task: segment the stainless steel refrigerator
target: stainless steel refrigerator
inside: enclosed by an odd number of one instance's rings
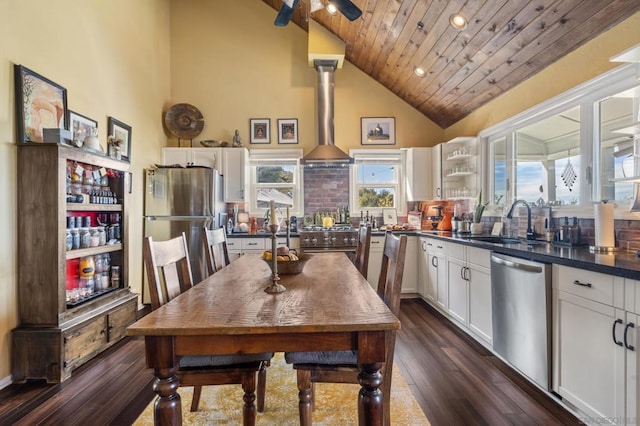
[[[181,235],[183,231],[186,235],[194,283],[201,281],[205,276],[206,266],[203,239],[203,228],[213,229],[222,225],[221,218],[224,214],[225,208],[222,191],[222,178],[217,170],[206,167],[176,168],[172,167],[149,169],[145,169],[144,230],[145,237],[150,236],[155,240],[167,240]],[[148,283],[145,270],[143,297],[143,302],[149,303]]]

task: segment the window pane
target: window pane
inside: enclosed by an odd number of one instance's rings
[[[600,198],[604,200],[629,201],[633,199],[633,182],[611,181],[615,179],[623,179],[638,175],[637,171],[637,158],[633,156],[633,149],[634,137],[638,131],[636,124],[637,116],[638,98],[640,94],[640,86],[613,96],[600,102],[600,165],[601,169]]]
[[[291,165],[292,166],[257,166],[257,183],[294,183],[294,176],[295,166]]]
[[[396,170],[394,165],[384,164],[366,165],[368,164],[361,164],[357,166],[358,178],[358,184],[392,183],[394,183],[396,179]]]
[[[395,207],[395,190],[391,188],[361,187],[359,190],[359,206],[362,208],[385,207]]]
[[[294,196],[295,191],[293,187],[284,188],[280,187],[276,188],[263,187],[257,188],[256,194],[257,208],[268,208],[271,200],[275,200],[276,207],[280,207],[293,206],[295,201]]]
[[[580,107],[578,106],[527,126],[515,132],[516,166],[515,199],[524,199],[530,202],[549,202],[561,204],[573,204],[579,202],[580,190],[580,183],[585,177],[580,175]]]
[[[493,174],[493,190],[494,194],[493,199],[491,202],[499,206],[505,204],[506,198],[507,163],[506,160],[506,138],[504,137],[491,143],[491,155],[493,166],[492,172]]]

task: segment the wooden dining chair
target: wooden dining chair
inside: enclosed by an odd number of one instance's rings
[[[300,425],[307,426],[312,425],[311,416],[315,404],[314,397],[314,383],[359,383],[357,377],[360,371],[357,362],[358,352],[354,351],[288,352],[284,354],[286,362],[292,364],[297,373],[297,379],[299,394],[299,405]],[[398,238],[387,231],[384,244],[382,264],[378,282],[377,293],[393,313],[398,317],[400,306],[400,297],[406,252],[407,236],[403,235]],[[395,344],[395,331],[386,333],[386,362],[382,369],[383,379],[383,387],[384,425],[390,425],[390,397],[392,372]]]
[[[369,255],[371,242],[371,234],[372,230],[370,226],[361,225],[358,232],[358,241],[354,263],[359,271],[364,277],[365,279],[367,278],[368,270]]]
[[[228,252],[226,234],[224,228],[220,228],[211,230],[205,227],[203,234],[203,241],[205,248],[206,262],[208,270],[208,274],[210,275],[220,270],[224,267],[230,264],[230,261]]]
[[[258,411],[263,411],[266,374],[264,364],[273,357],[273,353],[254,354],[205,355],[193,356],[182,356],[178,363],[179,386],[194,386],[194,392],[190,411],[197,411],[202,387],[206,385],[241,384],[244,391],[243,425],[255,425],[256,415],[256,373],[258,373]],[[148,277],[152,311],[193,287],[192,276],[185,233],[181,236],[165,241],[154,241],[151,236],[145,238],[143,244],[143,258]]]

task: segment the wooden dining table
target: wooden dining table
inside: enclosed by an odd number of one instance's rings
[[[131,336],[144,336],[147,365],[155,372],[154,390],[157,395],[154,414],[156,424],[182,424],[180,397],[178,393],[177,360],[184,355],[254,353],[267,352],[357,350],[360,373],[358,377],[361,388],[357,397],[359,421],[360,425],[383,425],[382,375],[380,370],[386,361],[385,335],[400,329],[400,322],[343,252],[328,252],[313,255],[300,274],[280,275],[280,282],[287,290],[277,294],[269,294],[263,290],[271,284],[271,269],[259,255],[245,255],[130,326],[126,332]]]

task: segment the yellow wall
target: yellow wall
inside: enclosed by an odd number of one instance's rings
[[[482,130],[507,119],[552,97],[560,94],[605,72],[622,64],[609,62],[609,58],[640,43],[640,13],[636,13],[622,23],[582,46],[545,69],[453,125],[445,130],[445,141],[460,135],[476,135]]]
[[[15,209],[16,197],[16,161],[13,64],[21,64],[65,87],[68,92],[68,107],[75,111],[98,121],[100,142],[106,144],[107,116],[112,116],[132,126],[132,149],[133,193],[131,197],[130,248],[130,281],[135,292],[140,291],[142,261],[141,256],[142,168],[160,159],[160,147],[167,141],[161,125],[162,107],[169,96],[169,0],[19,0],[0,0],[0,207],[0,340],[0,388],[10,374],[10,350],[11,330],[17,325],[16,238],[17,213]],[[45,235],[52,230],[41,229]]]
[[[199,141],[209,139],[231,141],[234,130],[239,130],[243,143],[249,147],[249,118],[271,118],[271,145],[253,145],[259,148],[303,148],[306,153],[317,145],[316,108],[315,92],[317,83],[315,70],[308,66],[308,42],[307,33],[292,23],[283,28],[272,25],[277,12],[261,1],[233,1],[181,0],[171,2],[171,99],[173,103],[185,102],[197,106],[204,116],[205,126],[201,135],[194,140],[194,146],[199,146]],[[442,141],[443,130],[385,88],[345,60],[344,67],[335,72],[335,143],[344,150],[360,147],[360,117],[396,116],[396,147],[430,146]],[[277,118],[298,118],[300,145],[277,145]],[[172,138],[167,144],[176,146],[178,141]]]

